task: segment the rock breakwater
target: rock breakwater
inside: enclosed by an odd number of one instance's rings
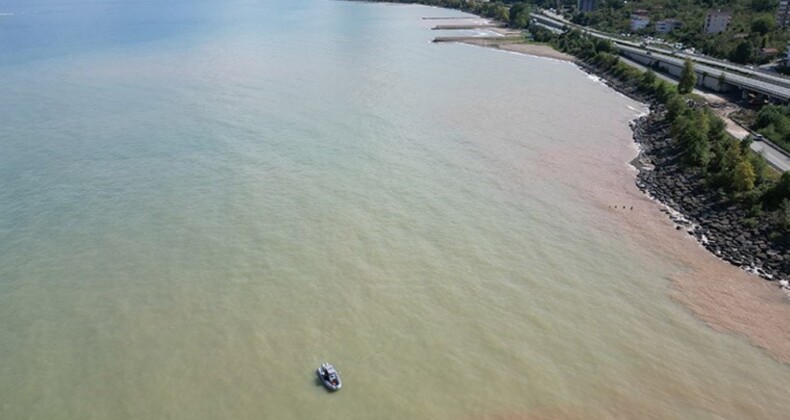
[[[700,244],[721,259],[769,280],[779,280],[778,285],[790,292],[790,244],[783,239],[776,222],[767,214],[754,214],[742,203],[733,201],[718,191],[707,186],[703,175],[680,165],[680,149],[670,136],[670,125],[664,118],[665,108],[652,97],[642,93],[634,82],[625,83],[609,72],[602,72],[594,66],[580,61],[579,67],[586,72],[601,78],[608,86],[633,99],[650,104],[650,113],[631,122],[635,142],[640,148],[640,153],[631,163],[639,170],[635,183],[639,189],[665,206],[664,212],[676,225],[676,229],[685,231],[696,238]]]
[[[767,214],[753,214],[744,204],[732,200],[706,185],[705,176],[681,165],[679,148],[670,136],[670,125],[664,118],[663,106],[653,105],[650,114],[639,118],[632,122],[634,139],[641,149],[640,155],[632,162],[639,170],[636,183],[641,190],[667,206],[667,212],[678,228],[693,236],[706,248],[720,258],[769,280],[784,280],[790,272],[790,250],[779,234],[776,222]],[[779,282],[784,288],[786,282]]]

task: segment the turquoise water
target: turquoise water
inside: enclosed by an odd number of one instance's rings
[[[626,123],[645,107],[614,93],[570,64],[459,45],[431,45],[433,23],[420,17],[458,15],[438,9],[316,0],[288,1],[91,2],[14,0],[0,5],[0,315],[0,418],[359,418],[650,418],[780,418],[788,408],[785,392],[790,370],[741,338],[712,331],[669,298],[667,276],[685,267],[619,231],[600,200],[628,171],[625,162],[633,156]],[[314,368],[327,359],[343,373],[344,390],[331,396],[315,383]]]

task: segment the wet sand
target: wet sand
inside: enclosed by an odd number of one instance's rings
[[[462,42],[472,45],[482,46],[492,48],[534,56],[550,58],[565,61],[572,62],[576,61],[575,57],[565,53],[556,50],[549,45],[539,44],[532,44],[520,42],[505,42],[493,41],[490,39],[481,39],[479,40],[465,40]]]
[[[633,183],[633,175],[626,175],[627,185],[623,185],[621,200],[633,202],[634,210],[612,210],[613,215],[630,236],[679,262],[689,269],[671,274],[670,297],[686,306],[699,318],[711,327],[719,331],[733,332],[745,336],[753,344],[766,350],[774,358],[785,363],[790,363],[790,299],[779,287],[778,282],[769,282],[719,259],[704,248],[684,230],[676,230],[675,226],[661,210],[664,206],[641,193]]]
[[[770,282],[719,259],[708,251],[683,229],[677,231],[676,226],[662,210],[666,206],[642,193],[635,184],[636,169],[627,163],[637,155],[637,147],[629,137],[630,129],[624,126],[621,143],[583,150],[563,149],[541,158],[546,167],[540,169],[586,187],[576,192],[595,202],[608,216],[603,222],[610,228],[622,232],[625,240],[630,240],[678,266],[679,270],[668,274],[669,287],[667,292],[672,299],[688,308],[695,316],[717,331],[734,333],[746,337],[751,344],[762,348],[779,362],[790,363],[790,298],[777,282]]]
[[[560,60],[572,62],[576,61],[575,57],[565,53],[555,50],[552,46],[540,44],[516,43],[510,44],[503,44],[497,47],[503,50],[544,57],[552,58]]]

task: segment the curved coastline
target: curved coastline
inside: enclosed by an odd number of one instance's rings
[[[787,281],[790,268],[790,253],[772,248],[767,237],[770,232],[759,226],[751,229],[741,226],[739,221],[746,217],[746,210],[728,202],[723,202],[715,197],[715,192],[705,189],[702,177],[685,174],[677,163],[678,153],[670,137],[668,124],[663,119],[664,107],[607,75],[599,72],[584,63],[576,63],[582,70],[599,78],[612,89],[650,107],[650,112],[631,121],[630,125],[639,153],[629,163],[639,171],[634,184],[644,193],[664,206],[664,211],[674,223],[677,230],[683,230],[696,239],[700,245],[722,260],[767,280],[778,280],[777,285],[789,292]],[[748,242],[754,237],[754,245]]]
[[[558,51],[547,45],[538,44],[516,43],[499,43],[484,39],[478,40],[466,39],[458,42],[465,44],[496,49],[504,51],[518,54],[551,59],[573,63],[577,62],[576,58],[568,54]]]
[[[724,220],[728,222],[725,226],[711,225],[708,220],[700,221],[689,209],[679,205],[669,192],[668,186],[679,185],[676,199],[681,200],[700,187],[691,179],[673,176],[665,178],[656,177],[653,162],[663,163],[669,157],[655,155],[669,152],[670,139],[660,117],[663,109],[635,90],[577,60],[576,65],[585,72],[599,78],[610,88],[639,102],[650,105],[650,112],[634,119],[630,124],[634,143],[638,149],[637,156],[629,162],[637,171],[631,184],[639,194],[659,206],[654,207],[660,212],[650,225],[635,220],[629,221],[646,242],[653,244],[667,240],[671,245],[662,250],[682,262],[691,270],[670,275],[671,286],[670,297],[688,308],[695,316],[717,331],[732,332],[744,336],[754,345],[763,349],[777,361],[790,364],[790,324],[782,321],[790,318],[790,291],[787,280],[787,264],[760,266],[759,246],[756,251],[721,252],[728,239],[741,235],[742,231],[726,232],[729,227],[729,218],[736,218],[740,215],[722,216],[712,221]],[[703,213],[714,211],[702,199],[688,199],[696,210]],[[655,143],[660,144],[665,149],[657,150]],[[730,210],[718,208],[718,212]]]
[[[717,331],[736,333],[745,337],[754,345],[763,349],[777,361],[790,364],[790,324],[781,320],[790,319],[790,291],[787,280],[790,255],[776,259],[769,265],[763,265],[767,255],[760,255],[766,246],[732,252],[722,252],[726,240],[735,238],[725,231],[730,228],[729,223],[722,226],[700,221],[667,194],[666,186],[655,178],[651,162],[657,160],[650,151],[661,112],[652,99],[572,56],[553,50],[550,46],[525,44],[501,44],[488,41],[474,42],[463,43],[540,57],[556,59],[573,63],[583,71],[598,78],[612,90],[651,107],[649,112],[634,119],[630,124],[633,135],[633,144],[637,146],[637,155],[629,162],[636,171],[630,185],[634,193],[651,202],[655,213],[649,226],[638,220],[625,221],[652,246],[656,241],[667,240],[674,245],[666,245],[663,251],[680,261],[691,270],[670,275],[671,286],[670,297],[685,306],[698,318]],[[682,184],[679,194],[686,195],[699,185],[689,185],[690,180],[681,177],[680,181],[671,180]],[[699,200],[692,200],[703,211],[709,209]],[[664,137],[658,140],[668,143],[665,130]],[[726,222],[729,217],[721,216]]]
[[[754,345],[763,349],[777,361],[790,364],[790,324],[783,321],[790,319],[790,292],[787,281],[786,265],[773,268],[744,263],[746,253],[740,254],[740,259],[733,258],[733,254],[722,255],[719,241],[714,239],[727,227],[720,227],[712,236],[708,226],[700,226],[699,220],[671,199],[664,184],[668,180],[656,177],[652,162],[663,161],[650,152],[655,152],[654,141],[666,147],[670,142],[667,131],[661,127],[663,110],[651,100],[632,88],[578,60],[575,64],[582,70],[601,79],[608,87],[643,104],[650,105],[650,112],[634,119],[630,125],[638,153],[629,163],[636,169],[631,186],[637,194],[649,200],[658,212],[647,224],[644,220],[627,220],[635,233],[650,246],[660,243],[664,244],[662,251],[672,256],[691,270],[670,274],[671,288],[669,297],[685,306],[697,317],[714,330],[742,335]],[[673,178],[670,182],[682,185],[678,193],[683,196],[693,191],[687,179],[677,180]],[[691,199],[703,212],[708,208],[699,201]]]

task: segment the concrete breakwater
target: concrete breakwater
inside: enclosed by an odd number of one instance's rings
[[[446,36],[442,37],[437,37],[431,42],[438,43],[455,42],[481,44],[488,45],[488,43],[513,43],[522,41],[522,37],[493,36]]]
[[[496,23],[473,23],[471,24],[449,24],[437,25],[432,28],[432,30],[464,30],[481,29],[504,28],[505,26],[504,24]]]
[[[640,155],[634,162],[639,171],[636,182],[641,190],[680,214],[667,211],[679,230],[683,229],[698,240],[707,249],[722,259],[769,280],[786,280],[790,271],[790,250],[785,242],[775,221],[768,214],[751,214],[744,204],[730,200],[707,186],[702,175],[686,170],[680,163],[680,150],[669,134],[670,124],[664,120],[664,109],[660,106],[654,106],[649,115],[641,117],[632,123],[634,139],[641,147]]]

